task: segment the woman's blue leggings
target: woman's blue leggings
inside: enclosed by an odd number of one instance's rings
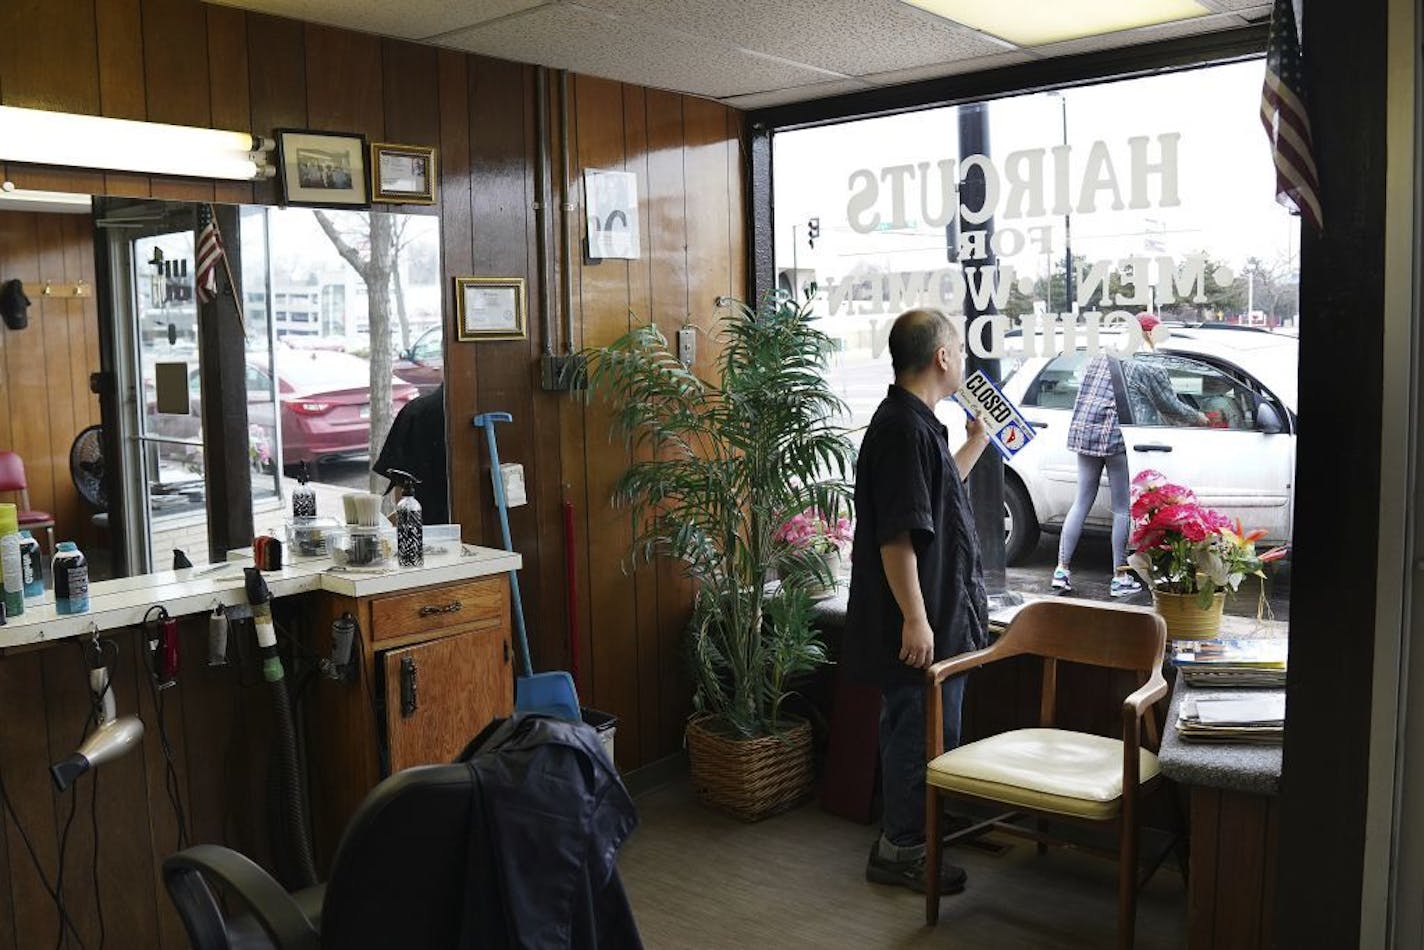
[[[1081,535],[1083,526],[1096,498],[1103,469],[1107,468],[1112,514],[1112,552],[1114,569],[1124,565],[1129,522],[1129,471],[1126,453],[1121,453],[1104,458],[1082,454],[1077,454],[1078,464],[1077,495],[1064,523],[1061,534],[1058,559],[1061,566],[1068,567]]]

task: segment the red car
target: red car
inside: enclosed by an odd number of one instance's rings
[[[370,451],[370,395],[368,361],[345,353],[313,351],[282,351],[278,356],[278,400],[281,405],[283,464],[288,467],[304,462],[313,463],[332,457],[364,455]],[[265,366],[248,363],[249,422],[270,430],[271,424],[268,396],[270,383]],[[393,414],[419,393],[414,385],[392,380]]]
[[[443,382],[443,327],[435,326],[424,331],[410,348],[397,356],[392,370],[396,377],[417,387],[422,394],[432,391]]]

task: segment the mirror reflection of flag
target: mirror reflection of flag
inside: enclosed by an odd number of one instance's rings
[[[217,266],[224,253],[221,237],[211,205],[204,204],[199,206],[198,213],[199,234],[197,243],[196,292],[199,302],[210,303],[218,296]]]

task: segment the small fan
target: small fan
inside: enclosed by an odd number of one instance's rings
[[[92,425],[82,431],[75,440],[70,450],[70,469],[72,479],[77,491],[86,503],[101,512],[107,510],[107,501],[104,482],[104,470],[102,426]]]

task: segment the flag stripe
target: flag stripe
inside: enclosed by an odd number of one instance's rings
[[[1267,47],[1266,67],[1261,96],[1260,117],[1271,146],[1276,175],[1276,198],[1279,203],[1305,218],[1317,232],[1323,227],[1323,216],[1319,193],[1319,174],[1313,155],[1313,141],[1306,104],[1299,44],[1293,0],[1274,0]]]
[[[217,268],[218,262],[225,257],[225,252],[212,208],[208,205],[202,205],[199,210],[199,220],[200,228],[196,252],[197,264],[195,276],[196,286],[196,294],[200,302],[209,303],[216,299],[218,291]]]

